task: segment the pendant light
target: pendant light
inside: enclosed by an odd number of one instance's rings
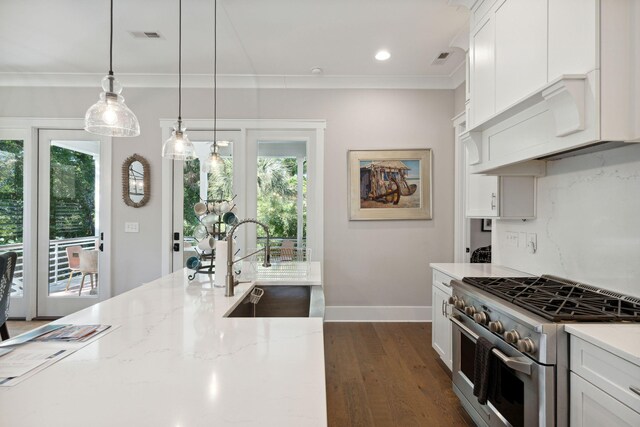
[[[217,130],[217,25],[218,27],[217,18],[217,0],[214,0],[214,67],[213,74],[214,82],[213,80],[214,102],[213,108],[214,118],[213,143],[210,149],[211,151],[208,161],[208,169],[211,171],[221,170],[223,166],[223,161],[218,151]]]
[[[112,68],[113,36],[113,0],[110,1],[110,64],[108,75],[103,78],[101,84],[103,91],[100,95],[100,99],[88,109],[85,115],[85,131],[95,134],[119,137],[134,137],[140,134],[139,123],[135,115],[126,105],[123,98],[120,94],[122,90],[121,84],[115,79]]]
[[[188,138],[186,133],[186,129],[182,127],[181,110],[181,48],[182,44],[181,40],[182,34],[181,30],[182,26],[182,8],[181,6],[182,0],[179,0],[179,47],[178,51],[179,55],[179,66],[178,102],[178,113],[177,124],[175,125],[171,135],[164,143],[162,150],[162,156],[169,159],[178,160],[191,160],[195,159],[195,148]]]

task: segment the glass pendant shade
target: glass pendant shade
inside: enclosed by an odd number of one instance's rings
[[[223,170],[224,165],[224,161],[220,155],[217,151],[217,147],[212,144],[211,153],[204,166],[204,171],[208,173],[218,173]]]
[[[111,75],[103,77],[102,84],[103,91],[100,95],[100,99],[88,109],[85,115],[85,131],[95,134],[118,137],[134,137],[140,135],[140,129],[138,120],[134,113],[125,104],[124,99],[120,94],[122,87],[118,81]]]
[[[182,129],[179,125],[174,127],[172,134],[164,143],[162,151],[162,157],[174,160],[185,160],[187,161],[195,159],[195,150],[194,146],[189,139],[183,127]]]

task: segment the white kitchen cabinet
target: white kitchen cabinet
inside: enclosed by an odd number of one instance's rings
[[[491,116],[495,113],[495,36],[494,21],[491,16],[487,16],[476,28],[472,30],[470,44],[470,67],[471,105],[471,124],[482,122]]]
[[[542,168],[539,164],[547,157],[603,141],[640,142],[640,112],[637,79],[640,67],[636,54],[640,30],[640,2],[629,0],[479,0],[471,6],[469,61],[469,83],[471,95],[467,110],[470,157],[471,172],[503,176],[504,168],[521,168],[519,175],[532,168]]]
[[[573,372],[570,375],[571,394],[570,399],[570,427],[636,427],[640,425],[640,414],[632,410],[600,389],[596,387]]]
[[[640,426],[640,368],[636,361],[627,360],[577,336],[571,334],[570,343],[570,423],[571,427],[596,426]],[[621,332],[612,330],[611,335],[615,336]]]
[[[449,369],[452,370],[452,345],[451,340],[452,330],[448,315],[449,306],[448,301],[452,294],[452,290],[449,283],[453,278],[433,269],[432,292],[432,346]]]
[[[493,19],[495,23],[495,111],[500,111],[547,83],[547,0],[501,0],[496,5]]]
[[[535,218],[536,198],[536,182],[534,176],[486,176],[471,173],[467,170],[465,174],[466,181],[465,190],[465,207],[466,217],[471,218],[531,219]]]

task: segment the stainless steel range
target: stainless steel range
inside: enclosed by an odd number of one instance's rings
[[[516,278],[466,278],[452,281],[453,295],[449,301],[454,308],[450,317],[453,328],[453,386],[464,407],[479,426],[568,426],[569,341],[562,322],[609,322],[640,321],[640,299],[551,276]],[[496,359],[495,391],[483,406],[473,394],[476,342],[481,336],[493,344],[492,355]]]

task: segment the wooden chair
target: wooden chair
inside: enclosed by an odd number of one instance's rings
[[[10,252],[0,255],[0,336],[2,340],[10,339],[6,322],[8,318],[11,288],[17,260],[17,254],[14,252]]]
[[[97,287],[98,273],[98,257],[99,251],[95,250],[82,250],[79,254],[79,269],[82,274],[82,278],[78,295],[80,295],[84,285],[85,277],[89,275],[91,283],[91,289],[95,288],[94,287],[94,274],[96,279],[96,285]]]
[[[282,244],[280,249],[281,261],[293,261],[294,259],[294,241],[290,240],[283,240]]]
[[[66,248],[66,251],[68,259],[68,264],[70,272],[68,282],[64,291],[68,291],[71,281],[73,274],[80,271],[80,261],[79,254],[82,250],[82,246],[71,246]]]

